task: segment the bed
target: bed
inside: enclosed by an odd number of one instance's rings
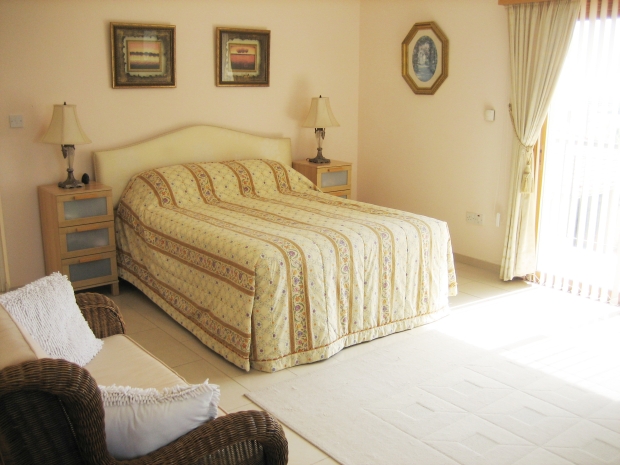
[[[344,348],[437,320],[448,313],[448,296],[456,294],[456,281],[449,232],[445,222],[413,214],[340,198],[320,192],[310,181],[292,169],[290,139],[256,136],[210,126],[192,126],[125,148],[94,153],[95,174],[98,181],[112,186],[116,215],[117,256],[120,277],[130,282],[210,348],[244,370],[252,368],[269,372],[326,359]]]

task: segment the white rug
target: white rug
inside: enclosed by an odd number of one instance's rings
[[[436,323],[376,341],[376,349],[301,377],[250,393],[248,397],[306,439],[343,464],[562,465],[620,464],[620,310],[616,307],[595,303],[551,290],[536,288],[524,292],[456,310],[448,317]]]

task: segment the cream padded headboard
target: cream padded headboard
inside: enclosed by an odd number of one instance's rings
[[[160,167],[192,162],[202,162],[250,159],[268,159],[292,166],[291,140],[287,138],[268,138],[211,126],[202,125],[188,127],[156,137],[152,139],[118,149],[94,152],[94,167],[96,180],[112,187],[114,208],[116,206],[125,188],[132,176],[145,170]]]

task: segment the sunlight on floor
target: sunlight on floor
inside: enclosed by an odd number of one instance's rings
[[[452,316],[437,323],[434,329],[475,346],[498,353],[508,360],[545,373],[594,393],[616,400],[620,400],[620,344],[620,308],[611,305],[593,301],[554,290],[536,286],[531,286],[517,292],[477,302],[475,306],[463,307],[453,312]]]

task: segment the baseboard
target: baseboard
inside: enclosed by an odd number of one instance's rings
[[[456,262],[469,265],[497,273],[499,276],[500,270],[500,265],[478,259],[460,254],[456,253],[453,253],[454,259]]]

